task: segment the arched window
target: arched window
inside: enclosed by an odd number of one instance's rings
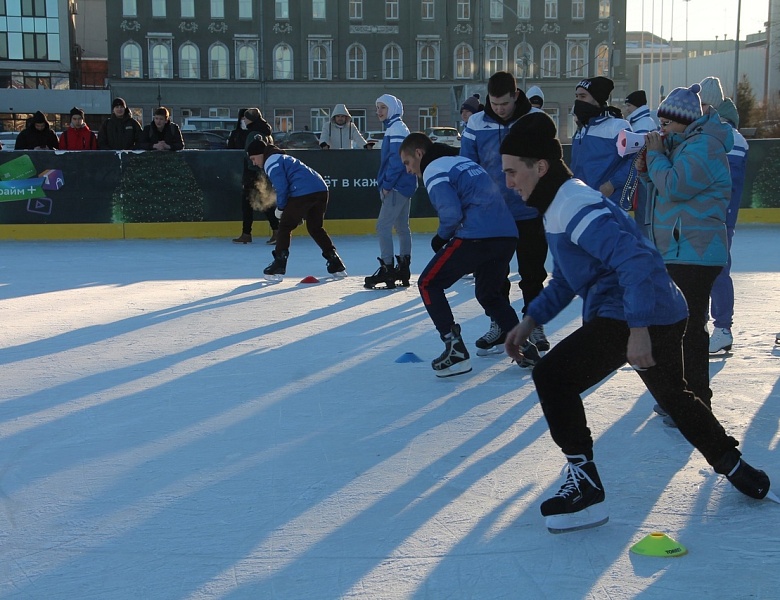
[[[152,43],[150,47],[150,78],[163,79],[172,78],[172,60],[170,42],[165,43]]]
[[[502,41],[488,43],[486,56],[487,60],[487,76],[491,76],[497,72],[506,70],[506,57],[507,53],[506,42],[502,40]]]
[[[257,41],[248,41],[237,45],[236,54],[236,58],[237,62],[235,71],[237,79],[258,79]]]
[[[611,14],[611,0],[599,0],[599,18],[604,19],[609,18]]]
[[[209,79],[229,79],[229,71],[228,67],[229,63],[228,58],[228,51],[227,47],[220,43],[215,43],[209,50]]]
[[[455,70],[454,77],[457,79],[472,79],[474,74],[473,63],[473,50],[471,46],[465,43],[461,43],[455,48],[454,57]]]
[[[196,79],[200,77],[199,55],[198,48],[193,43],[187,42],[180,47],[179,56],[179,77],[182,79]]]
[[[551,42],[543,45],[542,52],[541,77],[544,78],[558,78],[560,74],[559,60],[560,62],[560,52],[558,46]]]
[[[514,57],[514,72],[516,79],[530,78],[535,76],[533,47],[526,43],[522,43],[515,46]]]
[[[568,40],[568,55],[567,76],[579,78],[587,77],[587,42],[577,42]]]
[[[390,80],[394,80],[401,79],[403,75],[402,70],[402,50],[396,43],[390,43],[383,50],[383,79]]]
[[[330,65],[330,42],[321,40],[309,40],[309,78],[312,80],[328,80],[331,78]]]
[[[122,78],[142,78],[141,65],[141,46],[134,42],[128,42],[123,45],[121,50],[122,62]]]
[[[273,51],[273,78],[277,80],[289,80],[293,79],[293,53],[292,48],[288,45],[283,43],[276,46]]]
[[[427,80],[438,79],[438,50],[437,46],[431,43],[418,43],[418,79],[423,80]]]
[[[610,77],[609,60],[609,49],[606,43],[602,43],[597,46],[595,55],[596,69],[595,75]]]
[[[366,79],[366,50],[361,44],[353,44],[348,47],[346,55],[347,73],[347,79],[356,80],[362,80]]]

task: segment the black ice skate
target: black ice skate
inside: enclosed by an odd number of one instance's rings
[[[543,325],[537,325],[533,330],[529,338],[529,339],[536,347],[540,352],[547,352],[550,348],[550,344],[546,337]]]
[[[275,259],[263,270],[267,280],[274,281],[281,281],[282,277],[286,272],[286,267],[289,251],[285,250],[277,251],[275,250],[271,252]]]
[[[326,266],[328,273],[335,275],[337,277],[346,277],[347,275],[345,265],[334,248],[328,252],[323,252],[322,255],[327,261],[327,266]]]
[[[495,321],[491,320],[490,329],[481,337],[476,340],[475,344],[477,348],[477,356],[487,356],[504,352],[504,343],[506,338],[506,334]]]
[[[409,287],[410,283],[410,263],[411,259],[410,255],[402,255],[400,256],[396,255],[397,265],[395,272],[396,281],[400,281],[400,285],[403,287]]]
[[[366,277],[364,283],[364,287],[368,289],[394,289],[396,286],[395,282],[396,278],[396,274],[391,260],[389,265],[384,262],[381,258],[378,258],[380,265],[379,269],[371,276]],[[385,287],[380,287],[383,283]]]
[[[541,514],[546,517],[546,526],[551,533],[561,533],[600,526],[608,521],[608,516],[604,492],[594,461],[588,461],[584,455],[567,455],[568,462],[565,467],[566,480],[556,495],[541,504]]]
[[[541,359],[541,355],[534,343],[529,340],[521,349],[521,353],[523,354],[523,358],[517,364],[522,368],[533,368],[537,362]]]
[[[754,499],[765,499],[770,493],[770,480],[764,471],[756,469],[743,460],[737,450],[733,450],[726,453],[713,467],[717,472],[725,475],[728,480],[737,490]],[[770,499],[778,501],[776,495],[770,494]]]
[[[432,366],[437,377],[446,377],[466,373],[471,371],[470,358],[466,347],[461,337],[461,327],[457,324],[453,324],[451,332],[441,337],[445,344],[445,351],[437,358],[432,361]]]

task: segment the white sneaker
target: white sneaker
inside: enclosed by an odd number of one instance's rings
[[[709,345],[709,354],[717,354],[722,351],[727,352],[732,349],[733,341],[733,337],[730,328],[716,328],[711,335]]]

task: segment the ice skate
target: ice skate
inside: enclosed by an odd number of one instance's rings
[[[532,369],[541,358],[541,355],[534,343],[529,340],[521,349],[521,353],[523,354],[523,358],[517,363],[522,368]]]
[[[266,279],[270,281],[281,281],[284,274],[286,274],[286,267],[289,251],[285,250],[277,251],[275,250],[271,252],[275,259],[263,270]]]
[[[237,238],[232,239],[232,242],[238,244],[245,244],[252,243],[252,238],[251,234],[245,233],[243,233]]]
[[[396,275],[395,270],[391,260],[389,265],[384,262],[380,257],[377,259],[381,265],[374,274],[365,278],[364,287],[368,289],[393,289],[397,286],[395,285]],[[384,287],[379,286],[384,283]]]
[[[716,472],[724,474],[729,482],[740,492],[754,499],[763,499],[770,494],[770,480],[764,471],[755,468],[750,465],[742,458],[737,450],[732,450],[722,457],[713,467]],[[772,493],[770,499],[777,501],[777,496]]]
[[[328,273],[332,274],[336,277],[342,278],[347,276],[346,268],[336,250],[333,249],[328,252],[323,252],[322,255],[327,261],[327,266],[326,266]]]
[[[712,355],[731,352],[733,343],[733,337],[730,328],[716,328],[711,335],[709,342],[709,353]]]
[[[546,526],[551,533],[562,533],[600,526],[607,522],[609,518],[605,501],[605,494],[594,462],[586,459],[585,455],[567,455],[568,461],[564,469],[566,478],[561,488],[553,497],[541,503],[541,513],[546,519]]]
[[[476,340],[475,344],[477,348],[476,354],[479,356],[486,356],[503,353],[504,351],[504,343],[506,338],[506,334],[495,321],[491,320],[490,329],[481,337]]]
[[[400,285],[403,287],[409,287],[410,283],[410,263],[411,259],[410,255],[396,255],[397,266],[395,272],[396,281],[400,281]]]
[[[469,354],[461,336],[461,327],[457,324],[453,324],[451,332],[441,337],[446,346],[443,353],[437,358],[432,361],[432,367],[436,373],[436,377],[446,377],[466,373],[472,371]]]
[[[545,334],[543,325],[537,325],[533,330],[529,338],[529,339],[536,347],[540,352],[547,352],[550,348],[550,344]]]

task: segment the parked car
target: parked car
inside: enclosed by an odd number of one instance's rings
[[[19,132],[13,131],[4,131],[0,133],[0,142],[2,145],[2,150],[7,151],[13,151],[15,148],[16,139]]]
[[[459,148],[461,144],[461,136],[457,129],[453,127],[432,127],[425,129],[424,133],[434,142],[447,144],[454,147]]]
[[[217,135],[223,138],[227,141],[231,134],[232,130],[222,129],[210,129],[206,130],[202,130],[208,133],[212,134]]]
[[[185,149],[209,150],[222,149],[227,149],[227,140],[219,135],[203,131],[183,131],[182,134],[184,141]]]
[[[385,133],[384,131],[367,131],[364,137],[368,142],[374,142],[373,149],[381,149],[383,137],[384,137]]]
[[[283,133],[273,133],[274,142],[277,147],[285,149],[320,149],[318,136],[313,131],[295,131]]]

